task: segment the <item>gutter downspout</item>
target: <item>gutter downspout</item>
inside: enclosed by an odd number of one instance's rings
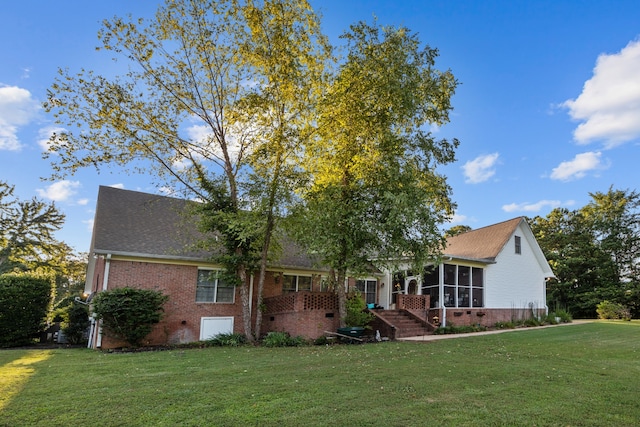
[[[103,279],[102,291],[106,291],[108,286],[109,275],[110,267],[111,255],[110,253],[106,255],[105,262],[105,266],[104,270]],[[102,337],[101,322],[96,322],[96,326],[98,330],[97,335],[96,344],[94,348],[97,348],[101,347]]]

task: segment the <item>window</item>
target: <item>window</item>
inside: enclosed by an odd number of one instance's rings
[[[517,254],[521,254],[521,237],[519,236],[515,236],[515,253]]]
[[[365,303],[370,304],[376,304],[376,294],[377,280],[356,280],[356,287],[361,293],[364,297]]]
[[[422,295],[430,295],[430,307],[433,308],[439,307],[439,266],[429,266],[425,268],[422,280]]]
[[[312,281],[312,277],[310,276],[286,275],[282,275],[282,290],[283,294],[294,292],[303,291],[311,291]]]
[[[483,307],[484,302],[483,300],[484,270],[481,268],[450,264],[444,264],[444,295],[443,302],[445,307],[457,307],[462,308],[479,307]],[[430,288],[428,280],[432,275],[425,274],[425,286],[423,288],[423,294],[428,293],[434,298],[434,292]],[[432,301],[432,307],[437,307],[438,305]]]
[[[198,274],[196,292],[196,302],[230,303],[234,302],[235,289],[233,285],[225,284],[221,277],[221,273],[219,270],[199,269]]]

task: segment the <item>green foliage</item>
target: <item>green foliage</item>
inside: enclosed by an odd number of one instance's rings
[[[297,347],[304,346],[308,344],[307,340],[305,338],[300,336],[292,337],[286,332],[270,332],[262,339],[262,345],[266,347]]]
[[[616,319],[631,320],[631,314],[628,308],[621,304],[605,300],[597,305],[597,311],[599,319]]]
[[[348,296],[346,300],[346,316],[344,320],[345,326],[350,327],[360,327],[371,328],[367,325],[376,317],[371,313],[365,311],[366,305],[364,300],[359,291],[352,291]]]
[[[237,347],[246,343],[247,341],[246,337],[242,334],[236,333],[220,333],[206,341],[207,346],[222,346]]]
[[[615,190],[611,188],[605,193],[598,192],[590,194],[592,201],[585,206],[575,211],[558,208],[553,210],[546,218],[536,217],[531,222],[532,229],[556,276],[547,285],[549,304],[565,307],[576,317],[596,317],[596,305],[603,300],[619,303],[628,306],[634,316],[640,315],[640,261],[637,255],[640,251],[640,194],[635,191],[625,190]]]
[[[98,319],[102,320],[102,326],[105,334],[125,341],[135,347],[140,345],[142,341],[153,329],[153,325],[158,323],[162,317],[164,304],[169,298],[158,291],[126,287],[100,292],[92,301],[93,312]]]
[[[21,201],[13,196],[14,186],[0,180],[0,274],[12,271],[32,271],[38,268],[56,265],[51,261],[58,256],[59,252],[70,253],[69,248],[55,239],[54,233],[61,228],[64,222],[64,215],[60,213],[53,203],[47,204],[35,198],[28,201]]]
[[[434,330],[434,334],[438,335],[449,334],[454,334],[469,333],[485,331],[487,328],[483,326],[479,325],[464,325],[458,326],[451,324],[444,327],[439,327]]]
[[[497,329],[513,329],[516,327],[516,323],[513,321],[506,321],[508,322],[502,321],[498,321],[500,322],[496,322],[494,326]]]
[[[77,302],[74,302],[66,308],[66,316],[67,318],[61,330],[70,344],[81,344],[85,339],[85,334],[90,323],[88,306]]]
[[[564,309],[558,308],[557,307],[554,311],[549,314],[550,318],[552,315],[555,321],[555,317],[560,319],[560,323],[571,323],[573,319],[573,318],[570,312]]]
[[[29,344],[35,334],[43,330],[47,315],[51,307],[54,291],[52,278],[27,274],[6,274],[0,276],[0,347],[8,347]]]

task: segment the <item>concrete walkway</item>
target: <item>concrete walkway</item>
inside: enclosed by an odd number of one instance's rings
[[[501,329],[478,332],[456,334],[428,335],[410,337],[398,338],[397,341],[425,341],[423,342],[455,338],[462,338],[476,336],[522,331],[542,329],[543,328],[549,328],[584,324],[594,322],[595,320],[588,320],[573,320],[572,323],[563,323],[555,325],[548,325],[536,327],[525,327],[510,329]]]

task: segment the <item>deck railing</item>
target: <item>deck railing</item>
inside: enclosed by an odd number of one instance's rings
[[[337,296],[331,292],[317,292],[303,291],[301,292],[295,292],[267,298],[264,299],[265,309],[265,314],[270,314],[292,312],[316,310],[329,311],[336,311],[338,308]]]

